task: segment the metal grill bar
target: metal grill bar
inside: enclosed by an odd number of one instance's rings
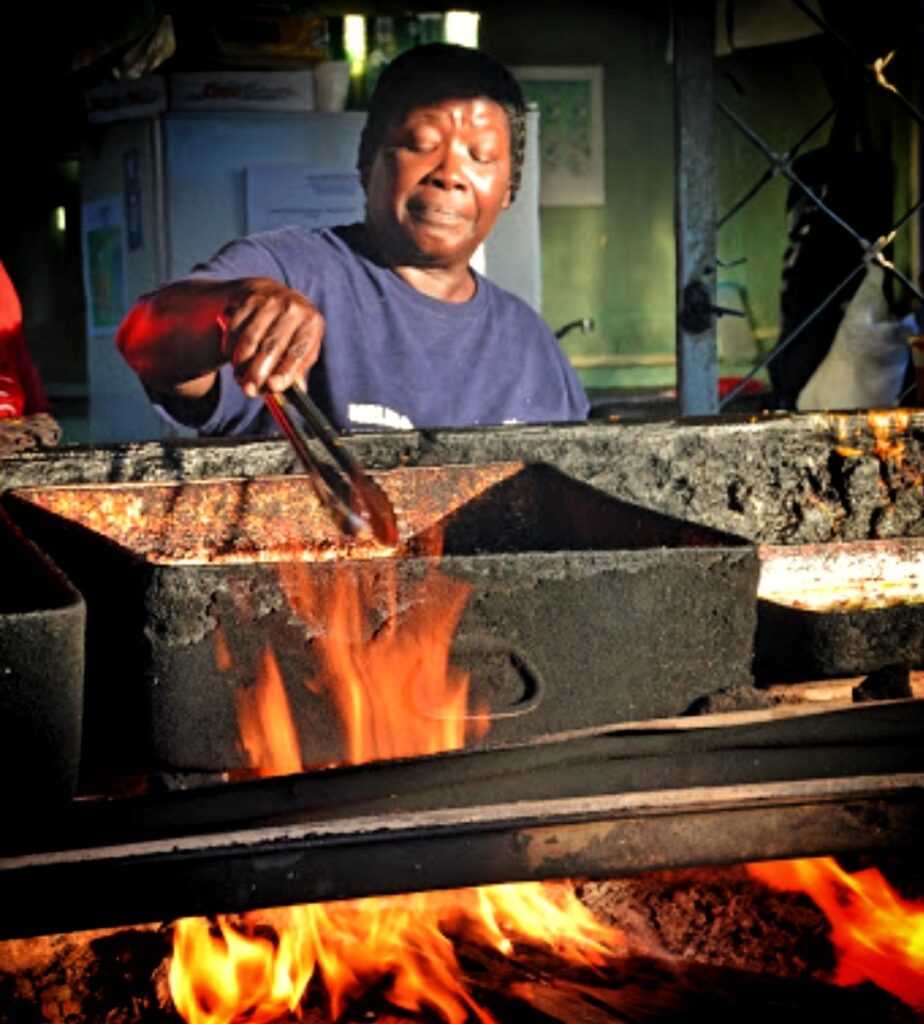
[[[667,868],[914,847],[924,830],[924,774],[819,782],[815,781],[607,796],[444,811],[252,830],[51,857],[33,865],[7,866],[0,888],[5,898],[0,937],[19,937],[237,912],[275,906],[518,881],[623,875]]]
[[[715,322],[716,287],[714,137],[715,127],[713,50],[714,46],[715,0],[675,0],[673,7],[674,29],[675,179],[676,295],[676,342],[678,389],[682,415],[712,414],[718,412],[718,372]]]
[[[13,937],[277,905],[510,881],[590,875],[601,877],[675,866],[842,853],[918,844],[924,840],[924,699],[814,711],[796,709],[629,724],[563,734],[534,744],[380,763],[74,807],[48,827],[47,841],[11,851],[21,834],[5,835],[6,855],[0,857],[0,936]]]

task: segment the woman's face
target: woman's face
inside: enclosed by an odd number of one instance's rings
[[[393,122],[364,179],[367,195],[367,224],[374,241],[388,259],[397,264],[445,267],[468,266],[474,252],[489,234],[499,214],[510,204],[511,158],[511,136],[508,115],[498,103],[486,98],[445,100],[414,107]]]

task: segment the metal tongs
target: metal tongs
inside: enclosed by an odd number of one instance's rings
[[[351,536],[364,536],[370,533],[380,545],[393,546],[398,542],[398,530],[394,510],[387,496],[343,445],[342,439],[309,396],[293,386],[282,392],[268,392],[264,394],[265,402],[276,423],[288,439],[308,474],[320,503],[329,513],[340,531]],[[319,440],[333,461],[333,466],[320,462],[311,450],[310,441],[312,437]]]

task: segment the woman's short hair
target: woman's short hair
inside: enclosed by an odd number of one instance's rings
[[[526,136],[526,109],[521,90],[511,73],[499,62],[481,51],[453,44],[431,43],[411,48],[398,56],[385,67],[379,77],[370,100],[367,118],[360,141],[358,165],[361,171],[370,167],[392,123],[418,105],[450,99],[488,98],[502,106],[508,117],[511,141],[511,199],[515,196],[520,183]]]

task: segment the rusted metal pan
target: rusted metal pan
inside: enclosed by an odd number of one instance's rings
[[[328,593],[338,577],[351,572],[350,586],[369,595],[369,630],[409,615],[429,598],[418,582],[437,565],[432,553],[441,542],[440,572],[471,587],[453,645],[451,662],[471,673],[471,703],[490,707],[489,746],[597,724],[679,715],[705,691],[750,683],[758,565],[754,545],[732,536],[618,501],[546,465],[514,463],[394,469],[377,477],[397,512],[403,545],[393,556],[336,535],[303,476],[23,489],[5,494],[6,506],[38,544],[53,555],[85,597],[88,610],[87,756],[103,763],[100,770],[214,771],[243,767],[234,696],[254,683],[256,667],[268,643],[275,653],[301,735],[303,764],[321,764],[343,759],[339,727],[329,700],[302,684],[313,676],[317,634],[296,616],[280,582],[281,570],[303,569],[308,592]],[[233,652],[232,664],[220,666],[216,646],[220,635]]]
[[[616,875],[689,865],[920,847],[924,839],[924,755],[920,743],[924,701],[907,701],[810,714],[753,713],[728,726],[723,719],[638,728],[627,726],[502,750],[466,752],[215,787],[198,791],[77,805],[39,849],[8,851],[0,859],[0,932],[9,937],[278,905],[527,879]]]
[[[793,546],[760,546],[761,571],[758,592],[758,623],[755,644],[755,676],[759,682],[802,681],[864,674],[892,666],[919,666],[924,664],[924,537]]]
[[[0,511],[0,801],[5,832],[27,825],[25,820],[35,814],[55,813],[76,792],[80,757],[84,672],[84,646],[86,611],[84,600],[54,564]]]

